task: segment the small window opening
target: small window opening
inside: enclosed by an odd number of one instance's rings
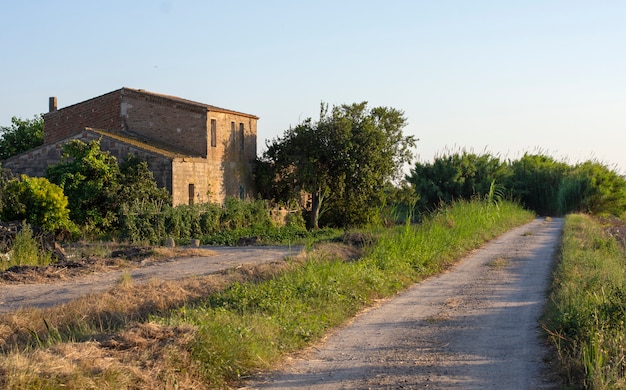
[[[211,147],[216,147],[217,145],[217,124],[215,119],[211,119]]]
[[[240,150],[244,150],[245,138],[244,139],[245,132],[244,125],[245,124],[241,123],[239,125],[240,144]]]
[[[194,203],[195,197],[195,185],[192,183],[191,182],[188,186],[188,194],[189,200],[188,204],[191,205],[195,204]]]

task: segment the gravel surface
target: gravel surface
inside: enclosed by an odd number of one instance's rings
[[[528,224],[510,231],[475,251],[445,273],[428,279],[378,306],[363,313],[349,324],[335,332],[319,345],[296,357],[289,359],[281,370],[262,375],[247,384],[246,389],[416,389],[420,388],[497,389],[546,389],[559,388],[544,361],[547,351],[544,346],[538,321],[545,301],[554,254],[560,239],[563,219],[538,219]]]
[[[132,270],[95,273],[87,276],[74,278],[68,281],[49,283],[40,283],[0,286],[0,312],[6,312],[22,307],[47,307],[64,303],[89,293],[102,292],[114,286],[120,279],[124,273],[129,273],[134,283],[146,282],[151,279],[172,280],[192,276],[198,276],[205,275],[246,264],[257,264],[281,260],[289,256],[294,256],[301,251],[303,247],[257,246],[247,247],[209,247],[215,252],[215,256],[178,258],[167,261],[151,263]]]

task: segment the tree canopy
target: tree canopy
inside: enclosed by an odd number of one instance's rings
[[[43,114],[39,114],[32,119],[24,119],[12,117],[10,126],[0,126],[0,161],[34,148],[43,144],[44,140],[44,134],[43,130],[44,126],[43,118]]]
[[[338,226],[358,225],[366,222],[374,216],[384,201],[384,191],[388,184],[399,177],[403,164],[410,161],[416,140],[413,136],[405,136],[402,132],[407,123],[402,111],[386,107],[368,108],[366,101],[349,105],[334,106],[329,112],[328,105],[322,103],[318,122],[308,118],[296,126],[285,131],[283,135],[267,143],[267,149],[257,161],[256,176],[257,185],[263,196],[279,201],[287,201],[299,198],[303,192],[311,195],[310,227],[317,228],[323,211],[327,211],[325,220],[330,224]]]

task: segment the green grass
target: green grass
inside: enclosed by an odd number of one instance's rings
[[[23,223],[22,228],[16,235],[13,241],[11,249],[8,255],[8,260],[0,262],[0,271],[3,271],[13,266],[20,266],[24,265],[33,266],[43,266],[48,265],[52,262],[52,258],[50,254],[41,248],[39,243],[33,236],[32,230],[29,224]]]
[[[367,255],[358,261],[347,262],[321,256],[310,256],[304,264],[271,280],[258,283],[236,284],[221,293],[213,295],[200,304],[183,307],[167,317],[154,320],[169,325],[191,325],[199,330],[189,347],[195,360],[201,365],[203,378],[217,388],[258,370],[268,368],[282,356],[319,339],[327,330],[344,322],[375,299],[390,296],[428,275],[438,272],[471,249],[517,225],[530,221],[533,215],[512,204],[506,202],[496,205],[483,202],[462,202],[441,211],[418,226],[404,226],[385,231]]]
[[[550,304],[544,316],[545,326],[556,349],[559,363],[566,381],[575,388],[604,389],[626,388],[626,256],[623,247],[604,231],[600,223],[587,215],[571,215],[566,218],[560,262],[555,272]]]

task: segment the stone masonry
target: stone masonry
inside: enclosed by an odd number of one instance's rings
[[[131,153],[148,162],[158,184],[171,192],[174,205],[212,201],[222,203],[227,196],[246,197],[255,197],[251,173],[252,165],[256,156],[257,116],[242,113],[171,96],[127,88],[123,88],[61,109],[56,109],[56,97],[50,100],[50,112],[44,115],[44,145],[25,153],[3,161],[2,166],[18,174],[24,173],[30,176],[43,176],[48,166],[60,161],[61,145],[71,139],[79,139],[85,142],[98,139],[102,148],[121,160]]]

